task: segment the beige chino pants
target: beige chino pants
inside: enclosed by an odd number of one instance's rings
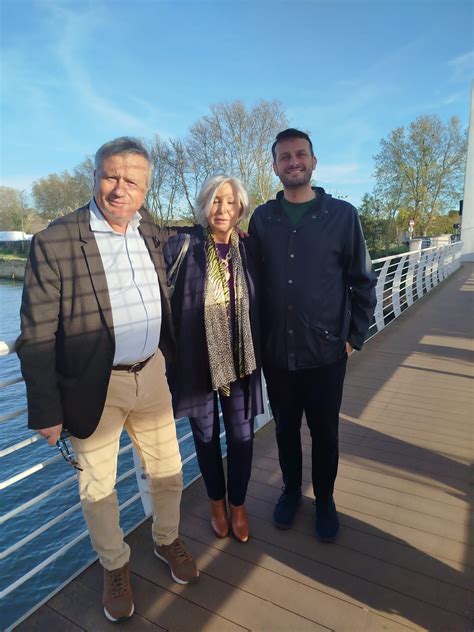
[[[79,493],[83,511],[93,546],[104,568],[112,570],[122,567],[130,559],[130,548],[124,541],[124,535],[119,523],[119,507],[115,487],[120,436],[123,428],[127,431],[140,457],[149,477],[153,514],[152,536],[157,545],[170,544],[178,537],[182,484],[182,467],[170,394],[165,375],[165,361],[159,349],[155,355],[140,372],[112,371],[104,409],[99,423],[93,434],[86,439],[71,438],[78,462],[83,471],[78,471]]]

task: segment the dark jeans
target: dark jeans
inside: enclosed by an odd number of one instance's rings
[[[251,472],[252,453],[253,453],[254,420],[245,418],[243,406],[244,399],[241,382],[236,382],[231,385],[231,393],[229,397],[219,396],[224,422],[227,447],[227,481],[228,497],[231,504],[238,506],[244,503]],[[219,500],[225,497],[226,488],[219,434],[218,397],[216,393],[209,393],[207,417],[190,418],[199,466],[204,480],[209,498]]]
[[[279,459],[285,485],[288,490],[293,491],[300,490],[302,483],[302,453],[300,432],[303,411],[305,413],[312,440],[312,449],[311,454],[313,491],[318,500],[327,501],[332,495],[337,472],[339,455],[338,446],[338,436],[339,416],[347,359],[346,353],[337,363],[316,368],[291,371],[281,370],[265,367],[264,371],[267,384],[270,403],[276,424],[276,435],[279,453]]]

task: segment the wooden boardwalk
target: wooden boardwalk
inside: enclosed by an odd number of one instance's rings
[[[202,480],[184,492],[181,530],[201,569],[200,581],[187,587],[173,583],[164,565],[153,556],[149,522],[130,535],[136,616],[122,625],[105,622],[101,607],[101,571],[97,562],[18,627],[18,631],[118,630],[149,632],[160,630],[209,631],[267,630],[295,632],[311,630],[368,631],[421,629],[459,632],[473,629],[474,560],[473,491],[472,473],[474,404],[473,389],[473,325],[474,267],[466,265],[374,339],[349,362],[341,420],[341,457],[335,497],[343,526],[337,544],[321,544],[314,538],[314,512],[309,467],[304,470],[304,502],[292,531],[279,531],[271,525],[272,508],[280,493],[281,482],[272,422],[256,436],[252,479],[247,502],[253,536],[245,546],[229,538],[221,541],[213,536],[208,523],[208,508]],[[303,432],[306,467],[310,448],[308,429]]]

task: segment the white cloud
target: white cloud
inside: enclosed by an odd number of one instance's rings
[[[474,79],[474,50],[458,56],[448,61],[448,66],[452,67],[452,74],[451,79],[454,81],[468,81]]]

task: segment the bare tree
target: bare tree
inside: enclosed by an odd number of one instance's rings
[[[170,163],[172,167],[176,172],[179,183],[181,198],[186,208],[180,210],[182,216],[193,221],[197,219],[195,211],[195,201],[201,185],[208,176],[212,175],[206,169],[206,163],[201,162],[198,155],[189,149],[183,141],[178,139],[171,139],[170,143],[172,150],[170,153]]]
[[[275,187],[272,166],[271,146],[277,133],[289,125],[282,105],[277,101],[262,101],[248,109],[241,101],[211,105],[209,114],[203,117],[193,125],[185,142],[185,164],[189,172],[193,172],[195,182],[201,183],[208,177],[221,172],[240,177],[250,192],[253,205],[261,204],[274,194]]]
[[[168,223],[175,213],[180,193],[180,182],[178,172],[174,169],[171,158],[172,147],[157,135],[153,138],[148,147],[152,163],[152,174],[150,186],[146,199],[146,204],[156,221],[162,224]]]

